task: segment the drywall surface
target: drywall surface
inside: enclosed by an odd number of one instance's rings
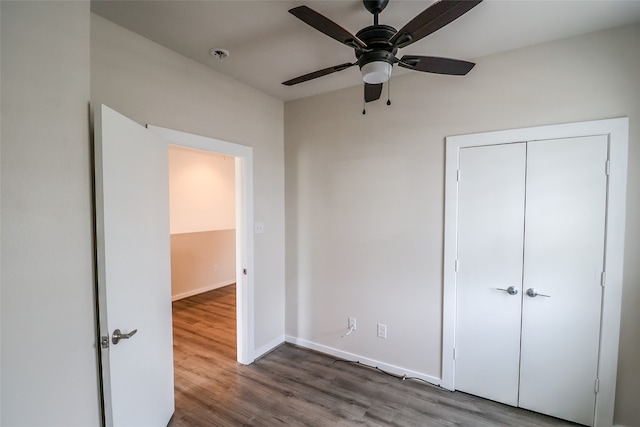
[[[233,157],[175,146],[169,146],[169,166],[170,230],[171,234],[188,233],[216,230],[225,230],[235,228],[235,162]]]
[[[170,200],[172,296],[174,300],[184,298],[234,283],[236,271],[235,252],[236,248],[235,215],[235,162],[233,157],[176,146],[169,146],[169,192]]]
[[[1,409],[2,405],[2,372],[1,368],[2,364],[1,335],[2,326],[1,319],[2,317],[0,313],[0,423],[2,419],[2,413]],[[2,127],[2,104],[0,101],[0,183],[2,174],[1,175],[2,167],[1,169],[2,133],[1,131]],[[1,258],[2,260],[1,251],[1,238],[0,240],[0,309],[2,304],[1,299],[1,288],[2,290],[1,281],[2,275]],[[2,9],[0,6],[0,51],[1,53],[2,39]],[[0,95],[2,92],[2,77],[1,54],[0,57]],[[2,193],[0,190],[0,207],[1,205],[1,197]],[[0,209],[0,225],[1,223],[1,207]]]
[[[1,322],[2,328],[1,403],[2,426],[91,426],[100,424],[94,302],[94,275],[93,271],[91,166],[88,107],[89,95],[89,51],[90,21],[89,2],[75,1],[63,2],[1,1],[2,94],[1,237]]]
[[[1,319],[2,317],[0,313],[0,424],[2,419],[2,413],[1,409],[2,405],[2,363],[1,336],[2,324]],[[1,162],[2,132],[1,133],[2,125],[2,104],[0,101],[0,183],[2,174]],[[1,297],[1,293],[2,285],[1,287],[2,269],[1,262],[2,258],[1,251],[1,237],[0,239],[0,310],[2,304]],[[2,7],[0,7],[0,51],[1,53],[2,39]],[[2,75],[1,54],[0,57],[0,94],[2,93]],[[2,193],[0,190],[0,207],[1,205],[1,197]],[[0,225],[1,223],[1,207],[0,209]],[[0,95],[0,100],[2,98]]]
[[[232,230],[222,230],[175,234],[171,235],[171,264],[172,296],[174,300],[184,298],[224,286],[235,283],[236,265],[235,261],[236,231]]]
[[[392,78],[392,106],[385,105],[386,87],[381,100],[367,105],[367,115],[362,115],[362,87],[356,87],[285,103],[287,315],[286,330],[288,335],[436,377],[441,376],[443,219],[445,136],[627,116],[630,120],[630,134],[624,283],[615,423],[624,426],[640,425],[640,371],[636,368],[640,355],[640,263],[640,187],[640,115],[640,24],[534,46],[478,59],[476,67],[466,78],[415,73]],[[348,317],[357,318],[358,331],[343,339]],[[376,337],[376,323],[387,324],[387,340]]]
[[[255,347],[259,348],[283,336],[284,332],[284,146],[283,103],[235,81],[93,14],[91,20],[91,102],[103,103],[142,124],[150,124],[253,147],[254,163],[254,214],[256,221],[265,222],[265,233],[255,236]]]

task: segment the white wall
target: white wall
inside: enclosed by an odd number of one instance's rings
[[[0,311],[0,424],[2,419],[2,413],[1,409],[2,405],[2,357],[1,334],[2,326],[1,320],[2,316]],[[2,130],[2,104],[0,101],[0,184],[1,182],[2,170],[1,166],[2,136],[1,128]],[[0,238],[0,310],[2,305],[1,294],[2,284],[1,286],[2,271],[2,267],[1,242]],[[1,53],[2,39],[2,7],[0,7],[0,51]],[[2,77],[1,54],[0,57],[0,94],[2,93],[2,84],[3,82]],[[1,205],[1,196],[2,192],[0,190],[0,207]],[[0,225],[1,223],[1,207],[0,209]],[[0,95],[0,100],[2,98]]]
[[[1,1],[2,94],[1,235],[1,321],[2,331],[0,424],[4,426],[91,426],[100,424],[95,328],[91,174],[88,109],[89,93],[89,3],[78,1],[61,2]]]
[[[265,234],[255,235],[255,347],[259,348],[283,336],[284,332],[284,127],[284,108],[282,102],[259,92],[118,26],[96,15],[91,14],[91,101],[105,104],[142,124],[151,124],[253,147],[254,163],[254,219],[265,222]]]
[[[169,171],[170,221],[171,234],[218,230],[235,229],[235,158],[182,147],[170,146],[169,151]]]
[[[362,87],[356,87],[285,103],[285,129],[287,260],[287,309],[286,330],[288,335],[435,377],[441,376],[442,280],[444,169],[444,140],[446,136],[504,129],[627,116],[630,120],[630,134],[624,292],[615,420],[618,425],[640,426],[640,372],[636,367],[640,356],[640,264],[640,188],[635,184],[640,180],[640,30],[640,24],[534,46],[478,59],[476,68],[465,78],[414,73],[392,78],[392,106],[386,107],[385,99],[367,105],[367,115],[361,115]],[[342,340],[349,315],[358,319],[358,330]],[[388,339],[376,338],[377,322],[388,324]]]

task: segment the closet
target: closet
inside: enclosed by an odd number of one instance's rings
[[[609,139],[607,135],[597,135],[467,147],[460,148],[458,157],[455,289],[455,338],[454,349],[455,389],[586,425],[593,425],[599,381],[598,372],[604,282],[609,158]]]

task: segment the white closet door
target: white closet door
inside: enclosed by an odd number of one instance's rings
[[[458,193],[458,243],[457,304],[455,359],[455,388],[473,394],[517,406],[520,343],[521,315],[525,180],[525,143],[499,145],[460,149],[459,163],[460,177]],[[512,287],[518,293],[513,295],[504,290]]]
[[[527,149],[527,176],[524,290],[533,289],[544,296],[523,296],[521,368],[519,406],[550,415],[588,425],[593,424],[599,343],[602,289],[601,278],[604,262],[604,246],[607,185],[606,166],[608,143],[606,135],[589,137],[529,142]]]

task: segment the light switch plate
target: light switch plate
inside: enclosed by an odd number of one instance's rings
[[[384,324],[378,323],[377,326],[377,336],[380,338],[386,339],[387,337],[387,326]]]

